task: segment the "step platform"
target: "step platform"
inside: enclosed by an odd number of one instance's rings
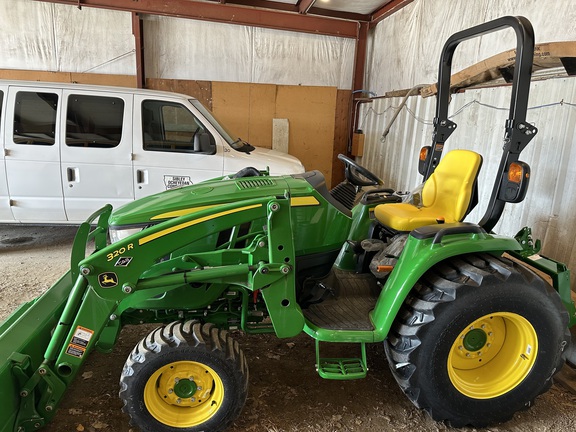
[[[366,377],[368,369],[365,343],[360,343],[361,349],[361,358],[322,358],[320,355],[320,341],[316,340],[316,368],[319,375],[324,379],[341,380],[347,380],[360,379]]]
[[[316,281],[314,289],[316,297],[319,301],[303,309],[303,313],[308,321],[318,327],[336,331],[371,331],[375,329],[370,319],[370,313],[374,308],[381,288],[372,274],[359,274],[333,269],[328,276]],[[316,340],[316,370],[322,378],[336,380],[348,380],[364,378],[368,370],[365,343],[360,342],[360,356],[343,358],[331,357],[322,357],[320,353],[320,341]]]
[[[368,314],[374,309],[381,288],[378,286],[376,278],[371,274],[357,274],[353,272],[345,272],[334,268],[328,276],[316,282],[317,291],[325,291],[322,301],[304,308],[303,312],[306,319],[318,327],[333,330],[347,330],[370,331],[374,329]]]

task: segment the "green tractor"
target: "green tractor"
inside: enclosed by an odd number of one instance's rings
[[[138,200],[114,211],[107,205],[80,226],[73,246],[71,269],[42,296],[21,306],[0,327],[0,432],[27,432],[41,429],[55,414],[58,404],[92,350],[111,351],[124,324],[160,323],[159,327],[142,339],[128,356],[120,378],[120,397],[132,424],[148,432],[224,431],[241,412],[248,391],[248,359],[229,331],[238,329],[248,334],[274,333],[281,339],[305,333],[316,341],[316,369],[322,378],[339,380],[358,379],[367,375],[366,344],[383,342],[392,373],[408,398],[438,421],[479,427],[508,420],[550,387],[553,375],[561,368],[569,338],[568,327],[576,322],[567,266],[538,254],[539,245],[525,227],[514,239],[491,232],[507,204],[524,200],[530,175],[529,166],[518,158],[537,130],[525,121],[534,46],[533,28],[524,17],[506,17],[454,34],[445,44],[440,62],[439,87],[433,144],[421,151],[419,168],[424,180],[421,191],[410,199],[383,187],[377,176],[343,156],[347,180],[329,192],[320,171],[276,178],[250,167],[229,178],[220,178]],[[454,150],[441,157],[445,142],[456,125],[447,117],[452,57],[459,42],[509,26],[517,35],[517,51],[509,118],[505,126],[504,150],[486,213],[478,224],[461,222],[477,202],[477,177],[483,158],[470,150]],[[327,343],[357,344],[357,358],[326,358],[320,353]],[[543,280],[541,275],[549,275],[553,287]],[[85,256],[88,243],[95,251]]]

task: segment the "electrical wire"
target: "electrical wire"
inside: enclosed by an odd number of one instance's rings
[[[404,108],[410,116],[419,123],[429,126],[433,126],[433,120],[425,119],[417,116],[408,106],[404,105],[405,106],[391,106],[387,108],[382,112],[378,112],[371,107],[367,109],[365,115],[363,116],[362,123],[364,123],[370,113],[374,113],[375,116],[380,116],[391,110],[397,110],[398,114]],[[509,108],[496,106],[484,103],[474,99],[456,110],[453,114],[451,114],[448,118],[454,118],[469,108],[473,105],[478,105],[490,109],[501,111],[508,111]],[[562,99],[561,101],[529,107],[528,110],[535,110],[559,106],[567,106],[572,108],[576,108],[576,103],[567,102]]]
[[[123,58],[126,57],[130,56],[135,53],[135,49],[133,49],[129,51],[113,58],[102,63],[92,67],[82,72],[82,73],[86,73],[92,71],[101,67],[107,65]]]

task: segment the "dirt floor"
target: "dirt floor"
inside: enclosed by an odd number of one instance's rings
[[[248,400],[242,413],[229,432],[302,432],[306,431],[327,432],[343,431],[363,432],[386,431],[445,431],[456,430],[431,420],[426,414],[415,408],[401,392],[390,373],[381,343],[368,348],[370,373],[366,379],[355,381],[329,381],[321,379],[314,370],[314,343],[305,335],[290,339],[280,340],[270,335],[258,336],[246,336],[237,334],[249,362],[250,384]],[[115,350],[110,354],[93,353],[65,397],[53,421],[44,430],[48,432],[136,432],[120,409],[121,403],[118,397],[120,371],[130,350],[150,329],[143,326],[125,327]],[[35,297],[51,286],[54,281],[69,268],[69,254],[75,228],[65,227],[26,227],[0,226],[0,321],[22,302]],[[534,407],[516,415],[512,421],[489,428],[485,431],[572,431],[576,422],[576,396],[555,384],[551,390],[537,399]],[[465,428],[459,430],[469,432],[475,429]]]

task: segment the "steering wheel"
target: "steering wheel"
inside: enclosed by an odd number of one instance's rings
[[[338,159],[342,161],[345,165],[345,175],[347,180],[351,183],[356,186],[370,186],[383,185],[383,181],[377,176],[365,168],[356,163],[355,161],[348,157],[342,154],[338,154]],[[368,180],[363,179],[359,176],[361,176]]]

